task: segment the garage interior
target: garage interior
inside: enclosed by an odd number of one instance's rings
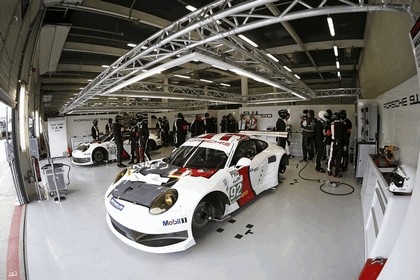
[[[210,279],[258,278],[267,279],[357,279],[370,258],[388,259],[377,279],[418,279],[420,272],[415,263],[420,225],[416,216],[420,203],[416,190],[418,171],[412,195],[396,195],[380,187],[385,171],[368,165],[356,168],[360,158],[390,145],[399,148],[394,154],[400,163],[417,168],[419,159],[420,131],[417,123],[419,98],[417,36],[419,1],[306,0],[302,1],[162,0],[149,1],[127,0],[11,0],[0,4],[0,93],[2,130],[1,178],[5,185],[0,188],[2,230],[0,271],[5,279],[91,279],[139,278]],[[158,117],[167,116],[171,127],[179,112],[183,112],[189,122],[197,114],[209,113],[220,121],[223,115],[256,113],[260,130],[268,130],[275,126],[279,109],[287,109],[290,113],[292,157],[279,187],[267,191],[224,221],[210,223],[196,245],[186,251],[168,254],[151,254],[129,247],[114,236],[106,224],[105,193],[120,169],[113,163],[78,166],[71,161],[72,138],[81,137],[89,138],[93,118],[99,118],[99,127],[102,132],[107,119],[120,115],[131,117],[140,112],[146,114],[150,127],[154,129]],[[340,179],[315,172],[315,161],[302,162],[300,118],[304,109],[339,111],[344,108],[353,124],[350,167]],[[46,187],[37,187],[29,138],[38,138],[40,155],[65,145],[52,160],[70,166],[68,192],[63,198],[50,196]],[[57,120],[65,122],[65,139],[51,139],[50,124]],[[175,147],[171,146],[150,152],[153,159],[169,156]],[[377,109],[376,120],[366,124],[366,109]],[[382,211],[382,217],[375,215],[375,202]],[[364,151],[366,141],[374,146],[373,150]],[[45,157],[38,162],[40,167],[49,163]],[[370,131],[374,122],[377,126],[376,135]],[[41,168],[41,176],[44,182],[46,177]]]

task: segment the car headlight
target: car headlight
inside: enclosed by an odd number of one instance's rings
[[[125,170],[120,171],[117,175],[114,180],[114,184],[118,182],[126,173],[127,172],[127,168],[123,169]]]
[[[150,207],[149,212],[149,213],[153,215],[157,215],[165,212],[171,208],[176,202],[178,197],[178,193],[176,189],[170,189],[165,192],[159,195],[153,202]]]

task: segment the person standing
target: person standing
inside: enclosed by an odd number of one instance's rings
[[[302,161],[305,161],[312,160],[314,155],[314,138],[315,134],[314,130],[316,119],[314,119],[314,111],[312,110],[306,110],[308,113],[307,117],[302,117],[301,125],[303,138],[302,141],[302,145],[303,157]]]
[[[236,121],[231,113],[230,113],[227,118],[226,125],[226,132],[231,133],[235,133],[237,130],[237,125]]]
[[[108,134],[112,132],[113,128],[112,118],[110,118],[109,117],[108,122],[105,127],[105,133]]]
[[[205,126],[205,133],[215,133],[213,129],[213,120],[210,118],[209,113],[206,112],[204,116],[205,116],[204,122]]]
[[[256,117],[255,117],[253,112],[251,112],[249,117],[248,126],[248,130],[254,131],[252,130],[257,130],[257,121]]]
[[[315,124],[314,130],[315,136],[316,152],[317,150],[316,159],[316,171],[319,173],[325,173],[325,171],[322,167],[322,159],[324,154],[325,148],[325,138],[327,123],[329,116],[327,112],[323,110],[321,110],[318,114],[318,119]]]
[[[200,114],[197,114],[195,118],[195,119],[191,125],[190,131],[191,133],[191,137],[195,137],[204,134],[205,130],[206,130],[204,120],[202,119]]]
[[[343,115],[337,112],[336,120],[331,124],[332,144],[329,161],[328,162],[328,175],[339,178],[343,176],[339,173],[342,156],[344,141],[345,137],[345,127]],[[335,161],[335,173],[332,172],[333,164]]]
[[[156,128],[158,136],[158,138],[160,138],[163,145],[163,121],[161,117],[159,117],[157,122],[156,124]]]
[[[100,132],[99,134],[98,124],[98,120],[96,119],[94,119],[93,122],[93,126],[91,128],[91,134],[94,141],[99,141],[99,136]]]
[[[345,132],[345,136],[343,145],[343,150],[342,169],[343,171],[347,171],[348,167],[349,157],[349,152],[350,140],[352,129],[352,122],[347,118],[347,114],[346,110],[341,110],[340,112],[342,115],[344,119]]]
[[[227,129],[227,122],[228,120],[226,115],[225,115],[221,117],[223,118],[222,119],[220,123],[221,131],[221,133],[225,133]]]
[[[136,113],[137,122],[136,126],[138,127],[139,137],[139,146],[140,162],[145,162],[146,160],[145,156],[146,156],[149,161],[151,158],[148,152],[148,148],[147,145],[149,137],[149,133],[148,122],[144,117],[142,113]]]
[[[248,130],[248,121],[244,116],[243,114],[240,114],[240,120],[238,122],[238,131],[243,131]]]
[[[278,111],[278,113],[279,117],[276,123],[276,131],[285,132],[286,132],[286,128],[287,124],[286,123],[288,116],[288,112],[286,109],[282,109]],[[287,139],[282,137],[278,137],[277,141],[277,145],[285,149],[286,147]]]
[[[183,144],[185,142],[187,133],[188,131],[188,125],[184,118],[183,114],[182,113],[178,113],[177,118],[174,122],[173,126],[173,130],[175,135],[175,144],[176,148],[177,148]]]
[[[130,135],[131,155],[131,159],[129,163],[129,164],[138,163],[139,163],[140,159],[139,148],[139,132],[136,119],[132,118],[130,122],[131,127],[130,130]]]
[[[162,143],[164,147],[168,146],[168,141],[170,126],[168,121],[165,115],[162,120],[162,128],[163,134]]]
[[[122,164],[123,144],[122,129],[123,131],[122,120],[123,120],[122,116],[118,115],[115,118],[115,122],[112,127],[112,131],[114,135],[114,141],[116,145],[117,149],[117,166],[120,167],[127,167],[123,164]]]

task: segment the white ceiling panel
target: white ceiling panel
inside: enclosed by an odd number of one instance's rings
[[[70,27],[66,26],[44,26],[41,30],[40,40],[39,41],[39,63],[40,75],[48,72],[55,72],[57,68],[63,47],[70,29]]]

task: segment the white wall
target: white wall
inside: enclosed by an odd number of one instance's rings
[[[400,157],[402,162],[410,165],[417,166],[418,158],[418,152],[420,148],[420,127],[419,123],[420,113],[420,91],[419,82],[417,76],[413,77],[382,95],[377,98],[380,119],[379,146],[382,147],[391,144],[395,145],[400,148],[396,155]]]

